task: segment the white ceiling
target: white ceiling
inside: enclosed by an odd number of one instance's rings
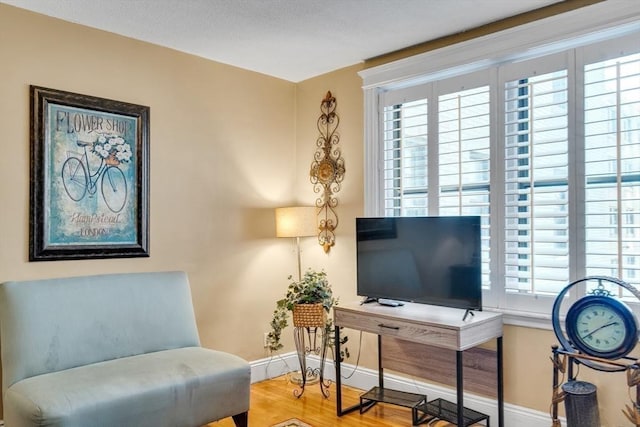
[[[504,18],[559,2],[560,0],[0,0],[4,3],[65,20],[119,34],[192,54],[216,61],[295,82],[361,62],[366,59],[440,37],[464,31]]]

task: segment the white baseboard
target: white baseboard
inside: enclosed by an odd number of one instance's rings
[[[429,383],[409,377],[385,373],[384,380],[385,386],[396,390],[423,394],[427,395],[428,400],[440,398],[455,402],[456,394],[454,389]],[[291,371],[299,369],[299,363],[295,352],[293,352],[251,362],[252,382],[258,382],[283,375]],[[504,426],[531,427],[548,427],[552,420],[548,413],[542,412],[511,404],[504,404]],[[376,370],[359,367],[354,371],[355,365],[343,363],[341,369],[342,383],[362,390],[367,390],[378,385],[378,375]],[[497,426],[497,402],[493,399],[465,392],[464,402],[465,406],[490,416]],[[325,367],[325,377],[335,381],[335,369],[332,361],[327,360]],[[311,355],[307,360],[309,366],[315,368],[319,366],[319,357]],[[562,426],[566,426],[566,421],[561,419]]]
[[[299,363],[295,352],[287,353],[286,354],[278,355],[250,362],[251,370],[251,382],[254,383],[277,377],[299,369]],[[309,364],[317,363],[318,359],[311,356],[309,358]]]

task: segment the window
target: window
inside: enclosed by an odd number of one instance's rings
[[[367,213],[388,216],[440,215],[481,215],[483,227],[483,305],[509,311],[549,314],[556,294],[572,281],[590,275],[616,276],[640,288],[640,33],[636,27],[622,37],[605,34],[595,42],[593,36],[547,46],[533,53],[505,55],[498,61],[460,63],[442,73],[432,67],[427,74],[397,83],[367,86],[365,77],[365,109],[380,113],[367,115],[368,170]],[[372,167],[378,158],[382,168]],[[558,49],[564,43],[572,47]]]
[[[443,216],[466,215],[477,215],[481,217],[482,233],[481,237],[482,249],[482,286],[489,290],[491,281],[490,266],[490,148],[490,94],[488,85],[446,94],[438,96],[438,135],[437,142],[438,156],[437,160],[438,182],[437,215]]]
[[[384,114],[384,182],[385,216],[425,216],[427,211],[427,194],[428,184],[426,172],[426,167],[428,158],[427,137],[428,124],[427,119],[427,103],[425,99],[385,107]]]
[[[505,291],[510,293],[557,294],[569,281],[569,252],[568,229],[569,225],[568,190],[568,104],[567,69],[505,82],[505,138],[505,190],[504,226],[505,232],[505,268],[504,283]]]
[[[483,285],[487,289],[490,285],[489,196],[490,174],[490,116],[489,87],[485,86],[459,91],[449,92],[447,85],[441,83],[437,88],[429,87],[427,92],[442,91],[446,92],[437,96],[436,107],[429,113],[427,97],[398,103],[397,99],[390,99],[383,109],[384,179],[384,216],[417,216],[438,215],[443,216],[482,215]],[[430,115],[434,115],[433,122],[437,122],[437,135],[430,139],[428,126]],[[438,190],[429,192],[429,170],[437,171],[431,180]]]
[[[584,65],[584,158],[585,215],[586,233],[585,239],[586,265],[586,275],[609,275],[621,278],[637,286],[640,272],[640,225],[638,221],[640,217],[640,54],[633,54]]]

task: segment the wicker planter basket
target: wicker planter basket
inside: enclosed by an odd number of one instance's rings
[[[316,304],[298,304],[294,306],[293,313],[293,325],[296,327],[324,327],[326,320],[326,312],[321,302]]]

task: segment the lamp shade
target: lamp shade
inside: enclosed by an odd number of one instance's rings
[[[309,207],[290,207],[276,208],[275,212],[276,222],[276,237],[296,237],[313,236],[318,234],[317,217],[316,207]]]

